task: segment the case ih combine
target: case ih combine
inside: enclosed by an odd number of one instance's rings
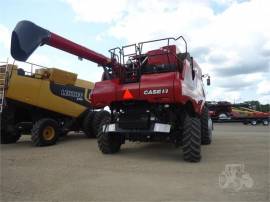
[[[105,114],[101,117],[102,123],[97,136],[99,149],[105,154],[118,152],[125,140],[146,142],[155,141],[170,141],[177,145],[182,145],[184,160],[191,162],[198,162],[201,158],[201,144],[210,144],[212,137],[212,124],[211,120],[208,116],[208,109],[205,103],[205,95],[202,78],[203,76],[200,68],[187,51],[187,45],[185,39],[181,36],[177,38],[169,38],[143,42],[109,50],[111,56],[110,58],[86,48],[38,26],[28,21],[22,21],[17,24],[12,34],[11,53],[14,58],[21,61],[26,61],[38,46],[46,44],[77,56],[94,62],[103,67],[104,71],[101,81],[96,83],[91,93],[90,98],[92,107],[96,109],[101,109],[108,106],[111,112],[110,117]],[[143,45],[163,41],[167,44],[161,48],[143,52]],[[171,45],[171,41],[183,40],[185,43],[185,52],[181,53],[175,45]],[[134,52],[127,54],[125,50],[133,48]]]

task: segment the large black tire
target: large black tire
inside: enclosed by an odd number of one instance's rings
[[[21,135],[21,133],[16,129],[14,125],[15,125],[14,120],[12,114],[13,116],[13,112],[14,111],[10,110],[10,114],[4,113],[7,111],[3,111],[0,115],[0,119],[1,133],[1,144],[8,144],[15,143],[20,139]]]
[[[190,162],[199,162],[201,158],[201,126],[200,119],[195,117],[190,117],[187,113],[184,121],[183,134],[183,146],[182,151],[183,149],[184,160]]]
[[[88,138],[94,138],[97,136],[95,135],[94,134],[93,130],[92,125],[93,127],[92,123],[94,118],[96,114],[96,111],[89,111],[85,117],[83,121],[83,131]]]
[[[97,137],[101,123],[104,120],[102,119],[109,118],[110,118],[110,113],[108,111],[102,110],[101,111],[97,111],[94,115],[93,119],[92,120],[91,126],[92,130],[92,133],[94,137]]]
[[[32,144],[35,146],[46,146],[56,144],[57,141],[61,132],[58,124],[55,120],[47,118],[43,118],[45,119],[41,119],[35,123],[33,127],[31,132],[31,136]]]
[[[15,143],[19,140],[21,136],[20,132],[15,129],[11,132],[6,132],[6,131],[1,129],[1,144],[8,144]]]
[[[207,106],[204,106],[203,111],[201,117],[201,144],[203,145],[207,145],[211,144],[212,140],[212,121],[211,121],[208,113],[208,109]]]
[[[269,121],[267,119],[263,119],[265,120],[262,120],[262,124],[265,126],[268,126],[269,125]]]
[[[251,125],[256,126],[257,124],[257,120],[254,119],[250,121]]]
[[[113,134],[107,133],[103,131],[103,126],[105,126],[110,123],[110,117],[106,117],[108,116],[104,117],[100,124],[100,126],[98,129],[97,139],[98,141],[98,146],[100,150],[103,154],[111,154],[116,153],[120,151],[121,143],[122,143],[121,140],[120,136],[117,136],[117,134]]]

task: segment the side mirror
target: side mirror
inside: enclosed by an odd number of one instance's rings
[[[208,76],[207,79],[207,86],[210,86],[211,82],[210,80],[210,76]]]

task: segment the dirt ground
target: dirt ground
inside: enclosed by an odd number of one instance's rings
[[[270,179],[269,155],[270,127],[260,126],[247,126],[240,124],[219,123],[215,124],[214,137],[212,145],[202,147],[202,153],[203,157],[201,163],[188,163],[183,161],[181,148],[176,149],[173,145],[164,143],[127,143],[123,145],[120,153],[112,155],[104,155],[98,150],[96,139],[87,139],[81,134],[70,134],[56,145],[48,147],[42,147],[38,148],[31,145],[29,136],[23,136],[17,144],[1,145],[1,192],[0,198],[2,202],[11,201],[269,201]]]

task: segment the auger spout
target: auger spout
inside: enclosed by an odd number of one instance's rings
[[[26,61],[33,52],[40,46],[45,44],[61,50],[85,59],[89,60],[102,66],[107,66],[111,64],[111,59],[101,54],[87,48],[58,35],[47,30],[29,21],[20,21],[13,30],[11,40],[11,54],[14,59],[21,61]]]

